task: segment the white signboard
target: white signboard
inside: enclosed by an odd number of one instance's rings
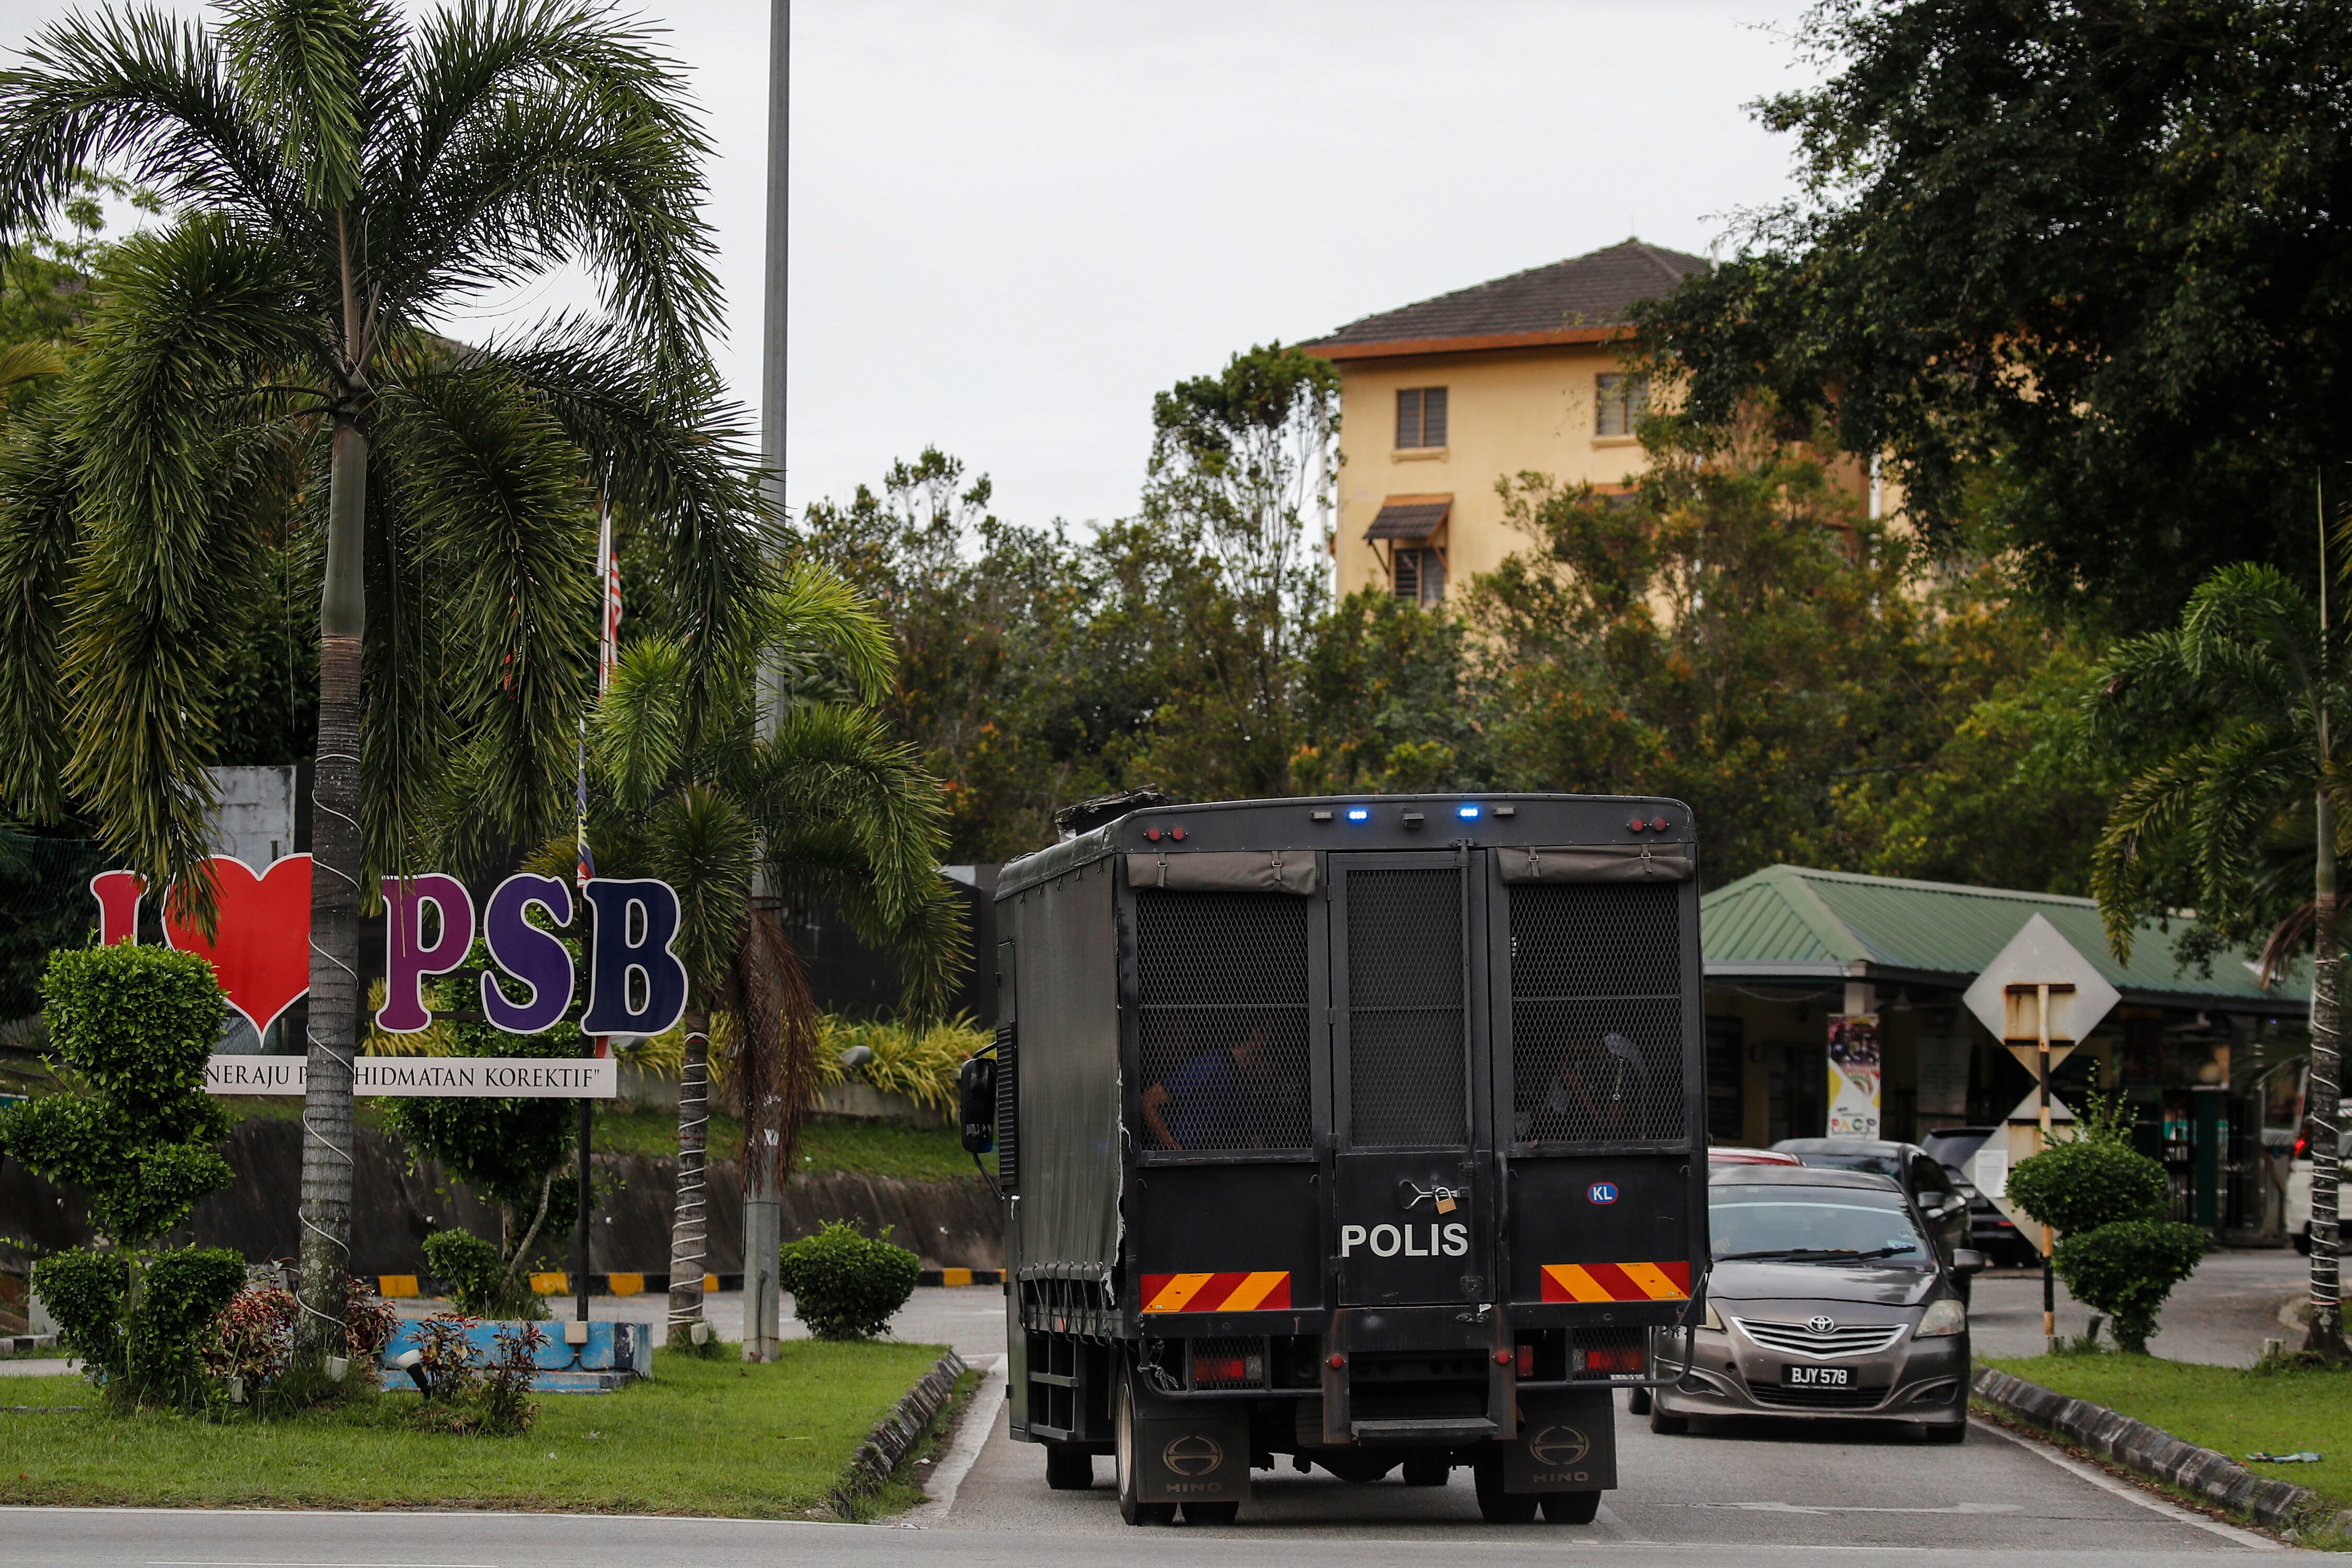
[[[2002,1043],[2030,1075],[2040,1072],[2041,986],[2049,985],[2047,1031],[2053,1044],[2048,1057],[2054,1070],[2121,999],[2118,993],[2094,963],[2038,913],[2031,917],[1964,994],[1966,1007]],[[2022,1098],[2007,1118],[2006,1136],[1979,1153],[1979,1188],[2026,1237],[2039,1244],[2042,1230],[2006,1195],[2007,1171],[2042,1149],[2039,1088]],[[2049,1107],[2053,1126],[2074,1121],[2074,1113],[2053,1093]],[[1998,1153],[1998,1188],[1983,1180],[1985,1160]]]
[[[617,1097],[617,1062],[611,1058],[440,1058],[362,1056],[355,1059],[353,1093],[358,1096],[613,1099]],[[218,1053],[207,1060],[206,1089],[215,1095],[302,1095],[306,1089],[306,1057]]]

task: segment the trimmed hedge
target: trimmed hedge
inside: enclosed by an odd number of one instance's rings
[[[817,1234],[782,1247],[779,1282],[793,1296],[795,1315],[816,1339],[857,1340],[877,1337],[887,1331],[890,1319],[909,1300],[921,1269],[918,1255],[888,1242],[889,1226],[872,1237],[848,1222],[827,1223]]]

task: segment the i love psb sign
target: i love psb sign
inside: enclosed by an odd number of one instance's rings
[[[678,895],[667,883],[653,879],[591,879],[575,890],[563,879],[519,873],[503,880],[478,910],[468,889],[454,877],[436,873],[384,880],[386,1000],[376,1015],[377,1027],[391,1034],[420,1033],[433,1023],[421,991],[425,980],[460,968],[478,934],[494,966],[478,979],[481,1012],[491,1026],[518,1037],[541,1034],[563,1020],[583,981],[571,952],[546,925],[568,926],[584,903],[593,930],[582,1031],[590,1036],[645,1036],[664,1033],[682,1017],[688,995],[688,973],[672,949],[681,922]],[[309,989],[311,857],[305,854],[280,858],[258,875],[236,857],[213,856],[219,920],[210,938],[165,900],[163,924],[167,945],[203,956],[214,966],[228,1003],[261,1034]],[[567,1063],[531,1058],[362,1058],[360,1093],[530,1095],[603,1098],[614,1094],[612,1063]],[[301,1093],[301,1073],[288,1058],[215,1057],[215,1093]],[[104,944],[135,941],[144,878],[116,869],[92,878]]]

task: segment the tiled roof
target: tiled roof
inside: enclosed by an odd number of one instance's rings
[[[1706,969],[1710,976],[1825,975],[1849,972],[1855,979],[1946,976],[1963,985],[1994,959],[2031,916],[2041,914],[2130,1000],[2266,1010],[2300,1017],[2307,1005],[2308,983],[2295,978],[2265,991],[2239,956],[2215,954],[2210,975],[2179,962],[2174,946],[2184,927],[2166,931],[2152,920],[2140,922],[2129,965],[2117,963],[2106,944],[2097,906],[2088,899],[1869,876],[1777,864],[1717,889],[1701,900],[1701,933]]]
[[[1344,326],[1325,339],[1300,345],[1310,350],[1454,338],[1478,338],[1611,327],[1623,324],[1633,303],[1667,293],[1686,275],[1707,268],[1706,259],[1630,239],[1621,244],[1365,318]]]

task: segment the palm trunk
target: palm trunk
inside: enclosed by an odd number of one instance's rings
[[[2315,902],[2315,975],[2311,1006],[2309,1117],[2313,1122],[2310,1277],[2311,1309],[2305,1350],[2336,1362],[2347,1359],[2339,1296],[2338,1175],[2337,1115],[2340,1071],[2340,960],[2333,808],[2323,788],[2316,802],[2317,870]]]
[[[321,604],[319,717],[312,818],[312,884],[307,1068],[300,1204],[299,1345],[311,1358],[343,1354],[353,1185],[353,1071],[360,993],[357,971],[363,847],[361,823],[360,742],[364,605],[364,535],[368,445],[359,405],[365,395],[363,322],[347,241],[341,257],[346,364],[332,437],[328,539]]]
[[[678,1154],[671,1260],[667,1342],[674,1348],[690,1343],[693,1326],[703,1320],[704,1284],[707,1256],[708,1011],[690,1005],[684,1016],[685,1050],[679,1095]]]

